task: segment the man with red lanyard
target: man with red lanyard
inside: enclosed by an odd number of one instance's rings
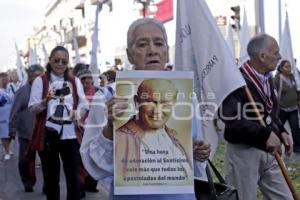
[[[293,198],[284,179],[274,156],[277,152],[281,154],[281,144],[285,145],[285,154],[290,155],[292,151],[291,140],[280,121],[276,116],[276,112],[277,102],[272,83],[271,74],[281,57],[279,53],[279,47],[275,39],[266,34],[261,34],[252,38],[248,44],[247,49],[250,59],[241,68],[242,74],[261,114],[267,127],[261,126],[250,102],[247,98],[244,88],[240,88],[230,94],[225,100],[220,111],[220,117],[225,123],[225,138],[228,142],[227,146],[226,161],[226,175],[227,183],[237,188],[240,199],[247,200],[257,199],[257,183],[265,199],[280,200],[289,200]]]

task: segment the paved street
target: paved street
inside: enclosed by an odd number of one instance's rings
[[[42,175],[40,166],[36,167],[37,178],[37,182],[34,188],[34,193],[25,193],[23,186],[21,182],[17,168],[17,154],[16,156],[17,148],[17,144],[13,142],[13,149],[15,154],[13,155],[12,159],[4,162],[3,157],[2,147],[0,144],[0,200],[41,200],[46,199],[42,192]],[[103,183],[98,184],[99,193],[90,193],[86,192],[85,200],[104,200],[108,199],[108,185]],[[61,174],[61,200],[66,200],[66,188],[63,171]]]
[[[13,146],[14,155],[11,160],[3,162],[3,156],[2,147],[0,144],[0,200],[41,200],[46,199],[42,192],[42,176],[41,169],[38,164],[36,168],[37,178],[37,182],[34,188],[34,193],[24,193],[24,189],[19,176],[17,168],[17,154],[16,156],[17,149],[17,145],[14,141]],[[86,193],[85,200],[108,200],[108,192],[109,188],[108,184],[98,183],[98,187],[99,191],[98,193]],[[66,188],[63,171],[61,173],[61,200],[66,200]],[[292,160],[296,160],[300,162],[300,154],[293,154],[291,158]]]

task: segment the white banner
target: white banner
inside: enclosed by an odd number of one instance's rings
[[[20,55],[20,51],[19,53],[18,47],[15,41],[16,57],[16,62],[17,70],[18,78],[21,83],[21,85],[24,85],[27,81],[27,72],[26,74],[25,69],[22,61]]]
[[[49,61],[49,56],[44,43],[43,42],[42,47],[44,54],[44,65],[46,66]]]
[[[36,50],[31,48],[29,50],[29,60],[28,64],[29,66],[37,64],[37,59]]]
[[[200,105],[200,111],[202,118],[202,128],[204,137],[212,146],[212,157],[217,147],[218,141],[218,136],[214,128],[212,119],[218,107],[229,93],[246,84],[239,70],[236,66],[235,62],[223,36],[218,28],[209,8],[204,0],[178,0],[177,11],[176,47],[175,56],[175,70],[190,70],[194,71],[195,89]]]
[[[102,7],[102,3],[101,3],[97,5],[95,16],[95,22],[93,30],[92,41],[91,61],[90,66],[90,71],[92,72],[94,85],[97,86],[98,86],[99,72],[97,57],[98,41],[98,20],[99,12],[101,11]]]
[[[74,28],[72,31],[72,37],[73,43],[75,54],[75,64],[79,63],[81,62],[79,50],[77,40],[76,38],[77,36]]]
[[[246,62],[249,58],[247,51],[247,46],[251,38],[250,34],[249,29],[247,18],[246,11],[244,7],[244,12],[243,23],[240,32],[240,47],[239,62],[239,66],[242,66],[244,62]]]
[[[296,82],[298,92],[299,90],[300,92],[300,81],[299,72],[296,66],[293,54],[291,39],[290,29],[289,26],[288,13],[286,13],[286,17],[284,30],[281,37],[280,46],[280,53],[282,57],[282,60],[287,60],[291,63],[292,71],[293,74]]]

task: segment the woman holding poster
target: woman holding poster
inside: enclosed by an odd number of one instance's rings
[[[95,179],[103,179],[107,177],[114,176],[115,172],[114,166],[113,123],[117,117],[121,116],[125,112],[129,105],[126,97],[115,96],[107,102],[105,102],[106,108],[102,107],[104,98],[98,95],[94,99],[88,118],[84,136],[80,150],[83,162],[86,168]],[[134,70],[152,70],[163,71],[166,64],[169,60],[167,37],[165,29],[162,23],[154,19],[144,18],[133,22],[129,28],[127,35],[127,53],[128,59],[134,66]],[[146,200],[170,200],[188,200],[195,199],[194,193],[188,193],[185,191],[162,194],[161,191],[146,191],[136,190],[136,195],[116,195],[113,186],[110,195],[110,199],[126,200],[130,199],[139,200],[139,199]],[[201,162],[208,158],[210,153],[210,145],[203,141],[195,138],[203,138],[199,126],[199,121],[193,117],[193,131],[193,153],[194,163],[197,167],[198,171],[194,174],[205,179],[205,165]],[[163,124],[164,120],[168,120],[168,117],[162,117],[163,121],[152,123],[151,119],[147,122],[154,126]],[[168,148],[162,150],[167,150],[175,143],[170,138],[169,141],[165,146]],[[181,152],[183,159],[189,159],[181,149],[176,147],[175,151]],[[190,166],[190,160],[182,164],[188,169]],[[106,119],[105,111],[109,112]],[[146,114],[143,119],[148,120]],[[167,130],[161,134],[167,134]],[[171,84],[168,85],[172,88]]]

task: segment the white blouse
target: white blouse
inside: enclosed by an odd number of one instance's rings
[[[47,107],[47,118],[46,127],[53,128],[59,133],[62,131],[61,139],[72,139],[76,138],[75,127],[74,122],[71,118],[71,112],[73,109],[73,105],[72,88],[70,84],[69,86],[71,90],[70,94],[66,95],[63,103],[65,106],[63,113],[63,120],[72,122],[69,124],[64,124],[62,125],[49,121],[49,118],[52,117],[55,111],[58,104],[60,104],[60,100],[58,98],[52,99],[48,102]],[[30,110],[36,113],[43,111],[46,107],[42,105],[42,101],[43,83],[41,77],[37,77],[33,82],[28,106],[29,106]],[[75,119],[79,119],[89,108],[89,104],[84,93],[83,87],[79,79],[75,77],[75,82],[79,98],[77,110],[77,115]],[[63,76],[59,77],[51,73],[51,81],[49,81],[49,90],[53,90],[60,89],[63,87],[64,80]]]

